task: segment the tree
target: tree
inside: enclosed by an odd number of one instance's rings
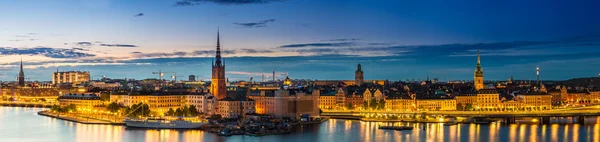
[[[104,101],[110,101],[110,93],[106,92],[102,93],[100,95],[101,100]],[[96,88],[98,87],[94,88],[95,89],[101,90],[99,89],[101,88]]]
[[[175,115],[175,111],[171,108],[170,107],[167,113],[167,116],[174,116]]]
[[[197,110],[196,106],[192,105],[190,105],[189,108],[190,116],[198,116],[199,114],[198,110]]]
[[[463,111],[464,109],[464,108],[461,103],[458,103],[456,106],[456,110]]]
[[[368,101],[364,101],[362,107],[364,110],[368,109],[369,108],[369,104]]]
[[[180,116],[187,117],[185,116],[190,116],[189,107],[188,106],[184,106],[181,110],[182,111],[182,115]]]
[[[369,104],[369,108],[374,109],[378,108],[377,107],[377,101],[375,99],[371,99],[371,100]]]
[[[134,117],[138,116],[142,116],[142,117],[150,115],[150,113],[149,106],[147,104],[139,103],[137,104],[135,104],[130,107],[125,109],[125,113],[129,116],[134,116]]]
[[[66,106],[65,107],[63,111],[66,112],[74,112],[76,110],[76,106],[74,104],[70,104]]]
[[[467,110],[472,110],[473,108],[472,104],[468,103],[467,103],[464,109]]]
[[[386,103],[384,99],[380,99],[377,104],[377,109],[379,110],[383,110],[385,107],[385,103]]]
[[[346,109],[351,110],[355,109],[354,108],[352,104],[351,103],[347,103],[346,108]]]
[[[115,102],[113,102],[109,104],[106,108],[108,111],[113,113],[117,112],[120,108],[120,106]]]
[[[182,116],[183,114],[182,109],[181,108],[177,108],[175,111],[175,116]]]

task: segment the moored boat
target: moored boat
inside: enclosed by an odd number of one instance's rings
[[[124,121],[127,127],[145,128],[166,129],[192,129],[199,128],[208,123],[209,122],[203,121],[192,121],[180,119],[172,120],[158,119],[148,118],[146,119],[125,119]]]

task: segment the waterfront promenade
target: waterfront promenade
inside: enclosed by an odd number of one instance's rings
[[[505,117],[560,117],[583,116],[600,116],[600,106],[586,106],[588,107],[568,108],[557,109],[538,111],[387,111],[383,110],[379,111],[368,111],[340,110],[323,110],[322,116],[352,116],[375,115],[412,115],[416,114],[435,115],[451,116],[462,117],[496,117],[500,118]]]
[[[0,101],[0,105],[3,106],[9,106],[26,107],[41,107],[48,108],[52,106],[53,105],[58,105],[58,103],[50,103],[32,102],[16,102],[4,101]]]
[[[66,113],[60,114],[51,112],[46,110],[47,111],[41,111],[36,114],[40,115],[55,118],[63,120],[75,122],[85,124],[93,124],[114,125],[124,125],[124,123],[122,117],[115,117],[111,119],[112,118],[93,116],[95,115],[87,115],[71,113]]]

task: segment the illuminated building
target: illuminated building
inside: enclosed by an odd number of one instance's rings
[[[355,109],[361,107],[362,107],[363,103],[364,103],[364,99],[363,95],[366,90],[364,89],[353,90],[347,87],[345,93],[346,91],[345,101],[346,105],[350,104]]]
[[[286,78],[284,80],[284,84],[283,82],[284,86],[291,86],[292,82],[290,78],[288,78],[290,77],[286,75]]]
[[[261,114],[267,114],[273,117],[278,118],[286,117],[293,118],[297,118],[303,115],[307,115],[313,117],[319,117],[319,90],[314,90],[299,88],[281,88],[276,90],[252,90],[247,97],[255,101],[256,105],[256,113]]]
[[[415,101],[416,108],[420,109],[418,110],[433,111],[454,110],[456,110],[456,100],[449,98],[417,98]]]
[[[532,92],[530,93],[517,95],[518,99],[518,101],[521,105],[521,109],[524,110],[547,110],[552,108],[552,97],[550,94],[543,92]]]
[[[108,90],[118,89],[117,88],[121,87],[121,84],[117,82],[112,83],[102,82],[91,81],[89,84],[90,88],[109,89]]]
[[[212,73],[211,86],[210,90],[213,95],[219,99],[222,99],[226,97],[225,67],[225,63],[222,61],[221,57],[220,40],[219,33],[218,31],[217,38],[216,61],[212,64]]]
[[[416,104],[415,100],[411,96],[406,93],[402,92],[390,92],[389,96],[388,97],[385,101],[385,110],[390,111],[411,111],[415,110]]]
[[[182,108],[185,106],[194,105],[199,112],[207,114],[213,114],[216,100],[212,95],[200,92],[199,93],[191,92],[115,92],[110,95],[110,101],[115,102],[122,106],[129,106],[141,103],[149,105],[151,111],[156,112],[161,115],[165,113],[170,109],[174,110],[178,108]]]
[[[68,94],[58,97],[59,104],[62,106],[73,105],[74,105],[78,108],[85,108],[90,109],[94,107],[94,106],[98,106],[103,104],[103,102],[99,96],[95,94]]]
[[[477,91],[477,98],[473,106],[475,106],[475,109],[480,110],[491,110],[496,109],[499,107],[500,103],[499,93],[494,89],[481,89]]]
[[[216,114],[218,114],[222,116],[220,117],[227,118],[237,118],[241,116],[239,115],[243,115],[251,113],[256,113],[255,108],[256,105],[254,100],[250,99],[244,100],[239,100],[233,99],[229,97],[227,97],[217,101],[217,106],[218,108]]]
[[[481,63],[479,50],[478,49],[477,62],[476,69],[474,73],[474,85],[476,90],[479,90],[484,88],[483,71],[481,67]]]
[[[323,89],[325,90],[320,90],[319,97],[319,108],[324,109],[332,109],[336,108],[337,105],[336,100],[336,91],[329,89]]]
[[[476,103],[477,97],[477,93],[475,92],[462,92],[456,95],[455,94],[455,99],[457,102],[457,104],[459,104],[463,106],[466,106],[468,104],[474,105]]]
[[[381,93],[380,89],[374,88],[369,88],[371,89],[367,89],[364,91],[363,98],[364,96],[364,101],[368,101],[369,102],[374,99],[374,100],[378,101],[382,99],[384,99],[382,92]]]
[[[58,72],[54,72],[52,76],[52,84],[61,84],[65,83],[78,84],[82,84],[82,83],[90,81],[90,72],[86,71],[72,71],[60,72],[56,71]]]

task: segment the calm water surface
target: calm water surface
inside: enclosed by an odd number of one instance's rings
[[[165,141],[169,142],[184,141],[229,141],[252,142],[277,142],[281,141],[294,142],[332,141],[341,142],[368,141],[455,141],[477,142],[482,141],[499,142],[542,141],[600,141],[600,118],[587,118],[587,125],[572,124],[570,120],[560,120],[560,124],[545,125],[529,124],[515,124],[511,125],[493,124],[487,125],[461,124],[453,126],[444,126],[440,124],[407,124],[416,126],[414,131],[377,130],[377,126],[389,124],[385,123],[364,122],[352,120],[330,120],[319,125],[297,127],[294,134],[257,137],[243,136],[220,137],[213,134],[197,130],[163,130],[127,129],[123,126],[97,125],[80,124],[37,115],[37,112],[45,109],[39,108],[0,107],[0,142],[41,142],[45,141],[56,142],[119,142],[123,141],[140,142],[154,142]],[[422,130],[425,126],[427,130]]]

